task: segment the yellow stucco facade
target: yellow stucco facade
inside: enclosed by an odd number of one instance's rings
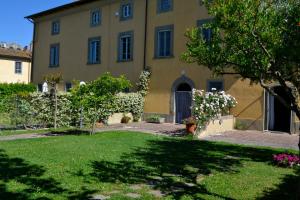
[[[155,113],[166,117],[167,121],[174,122],[176,111],[174,107],[174,83],[178,80],[190,80],[196,89],[207,89],[208,80],[223,80],[224,90],[235,97],[238,102],[238,106],[232,110],[232,114],[245,123],[249,129],[256,129],[263,130],[265,114],[264,97],[264,90],[258,85],[250,85],[248,80],[243,81],[238,77],[231,75],[215,78],[207,68],[193,64],[188,64],[181,61],[180,56],[186,49],[186,39],[184,35],[186,29],[197,26],[197,20],[209,18],[206,8],[196,0],[172,0],[172,9],[168,12],[157,12],[157,6],[158,0],[95,0],[88,3],[78,4],[60,9],[31,16],[35,24],[33,67],[32,81],[37,84],[43,83],[43,76],[50,73],[59,72],[63,74],[64,84],[73,80],[90,81],[95,79],[103,73],[108,71],[115,75],[123,74],[134,83],[137,82],[140,73],[144,67],[150,67],[152,71],[150,90],[145,103],[145,115]],[[155,31],[158,27],[173,25],[173,57],[159,59],[155,58]],[[133,59],[129,62],[118,62],[118,37],[121,32],[132,31],[134,36],[133,49]],[[101,37],[101,64],[87,65],[88,49],[88,38]],[[59,66],[55,68],[49,67],[50,44],[60,43],[60,59]],[[124,21],[120,20],[120,4],[132,2],[133,15],[131,19]],[[90,26],[91,11],[95,9],[101,10],[101,25],[94,27]],[[60,23],[60,34],[51,36],[51,23],[58,19]]]
[[[0,83],[28,83],[30,82],[31,72],[31,62],[19,60],[20,59],[15,59],[1,58],[0,56]],[[21,72],[17,73],[16,72],[15,68],[16,62],[21,62]]]

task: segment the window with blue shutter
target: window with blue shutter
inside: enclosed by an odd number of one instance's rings
[[[91,16],[90,23],[92,27],[97,26],[101,24],[101,11],[99,10],[94,10],[92,11],[91,12]]]
[[[54,44],[50,46],[50,62],[49,66],[52,67],[58,67],[59,65],[59,52],[60,52],[59,48],[60,48],[59,44]]]
[[[52,27],[51,31],[52,35],[56,35],[60,33],[60,21],[53,21],[52,23]]]
[[[132,61],[133,57],[133,32],[131,31],[127,32],[121,33],[119,35],[119,40],[118,57],[118,61]]]
[[[211,92],[222,91],[224,90],[224,82],[221,80],[209,80],[207,86],[207,91]]]
[[[88,64],[98,64],[102,61],[100,60],[101,54],[101,38],[99,37],[95,37],[97,38],[90,38],[88,42]]]
[[[204,40],[208,42],[211,41],[212,37],[212,29],[210,28],[205,27],[205,25],[211,22],[213,20],[211,19],[205,19],[201,20],[198,20],[197,22],[197,26],[200,30]]]
[[[155,57],[158,58],[169,57],[173,56],[173,25],[168,25],[170,26],[157,27],[155,36],[156,38]]]
[[[173,8],[173,0],[157,0],[157,11],[158,13],[171,11]]]

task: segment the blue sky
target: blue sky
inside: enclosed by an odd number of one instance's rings
[[[1,0],[0,5],[1,10],[0,13],[0,41],[9,42],[15,42],[23,46],[27,45],[31,42],[32,38],[33,28],[32,24],[28,20],[24,19],[24,17],[38,12],[72,2],[72,0]]]

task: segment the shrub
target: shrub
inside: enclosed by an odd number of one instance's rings
[[[146,122],[151,123],[160,123],[160,120],[162,118],[158,115],[150,115],[150,116],[146,118]]]
[[[224,114],[229,114],[231,108],[236,106],[237,102],[236,102],[235,98],[230,95],[225,93],[224,91],[218,92],[205,92],[202,90],[195,90],[194,88],[193,93],[193,100],[192,113],[195,118],[197,122],[197,127],[198,129],[202,129],[208,124],[210,120],[214,120],[219,118]]]
[[[143,70],[139,78],[139,82],[137,84],[138,91],[144,98],[148,93],[149,89],[149,85],[151,76],[151,72],[150,69],[145,69],[147,70]]]
[[[116,95],[116,100],[115,105],[116,103],[116,108],[115,112],[126,113],[132,113],[133,117],[133,121],[138,121],[141,117],[143,113],[144,105],[144,100],[143,96],[139,93],[120,93]]]
[[[300,166],[300,157],[297,155],[290,154],[284,153],[281,154],[273,155],[273,159],[275,163],[276,164],[280,166],[287,167],[289,167]]]

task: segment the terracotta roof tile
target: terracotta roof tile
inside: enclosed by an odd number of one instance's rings
[[[29,61],[31,61],[32,55],[33,54],[29,51],[19,50],[8,48],[0,48],[0,58],[17,59]]]

